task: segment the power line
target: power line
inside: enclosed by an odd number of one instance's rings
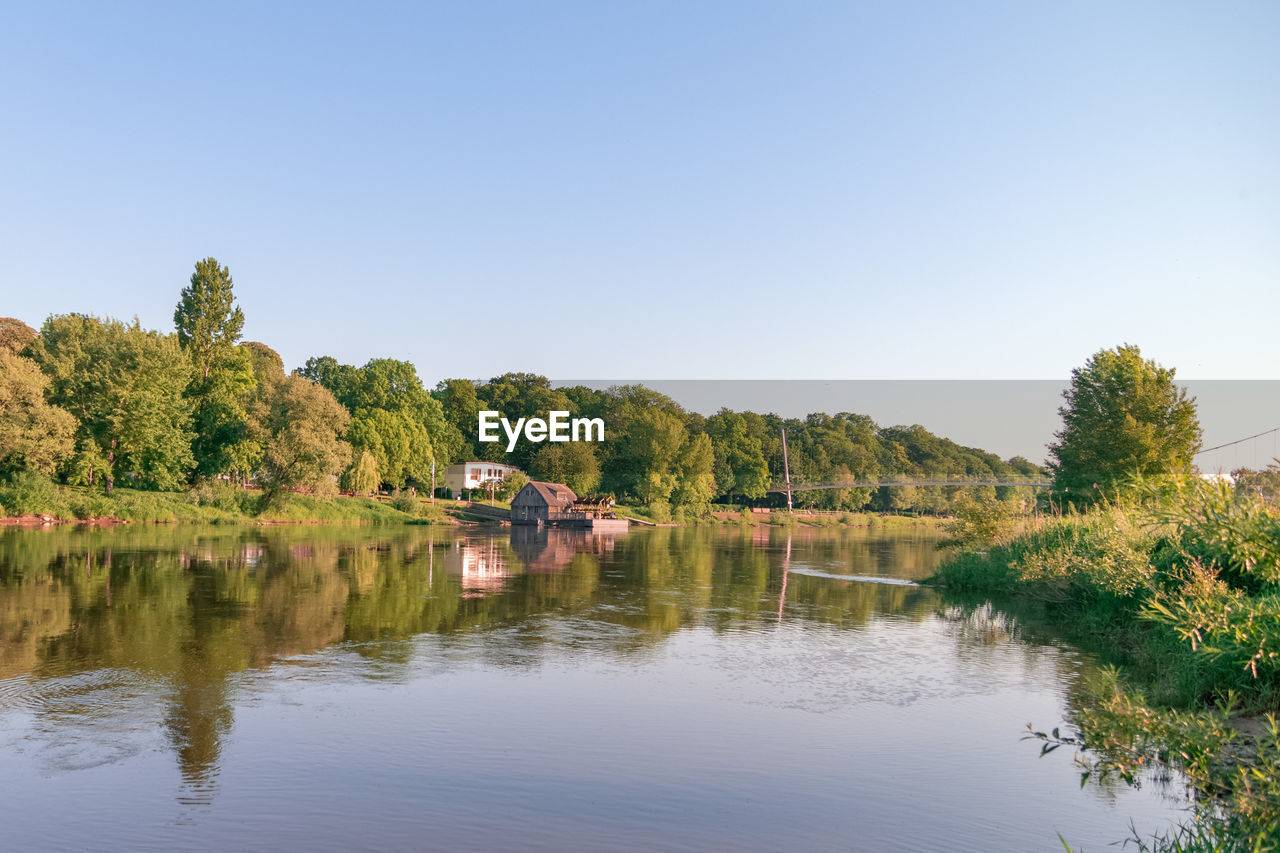
[[[1280,432],[1280,426],[1272,429],[1250,436],[1201,450],[1195,455],[1199,455],[1255,439],[1273,433]]]

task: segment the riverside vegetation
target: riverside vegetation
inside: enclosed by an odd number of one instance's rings
[[[1280,517],[1274,501],[1280,472],[1236,472],[1233,481],[1209,481],[1191,472],[1190,461],[1199,436],[1193,404],[1172,387],[1172,375],[1138,359],[1135,347],[1101,353],[1074,375],[1063,412],[1065,426],[1054,448],[1055,504],[1040,517],[1015,517],[996,506],[973,504],[960,512],[953,529],[955,551],[932,578],[952,595],[975,594],[1035,625],[1045,625],[1111,660],[1113,665],[1080,685],[1074,698],[1073,731],[1030,732],[1045,754],[1066,745],[1076,750],[1083,784],[1117,778],[1132,784],[1182,777],[1190,787],[1190,816],[1179,828],[1153,838],[1133,838],[1139,849],[1155,851],[1267,851],[1280,847],[1280,595]]]
[[[553,388],[545,377],[513,372],[484,382],[448,378],[429,391],[410,362],[378,357],[357,368],[320,355],[288,374],[280,356],[264,343],[242,340],[245,316],[236,304],[230,271],[211,257],[198,262],[176,305],[173,333],[143,329],[139,323],[72,313],[49,316],[38,330],[10,317],[0,321],[0,513],[213,520],[262,517],[367,520],[387,512],[361,503],[336,508],[327,501],[341,490],[356,495],[435,488],[432,475],[453,462],[476,459],[510,463],[538,479],[565,483],[579,493],[605,493],[660,518],[703,518],[714,504],[764,504],[769,483],[783,480],[782,427],[788,430],[791,478],[797,485],[895,479],[1033,480],[1043,477],[1042,469],[1020,456],[1009,460],[941,438],[918,426],[880,426],[864,415],[814,413],[801,420],[726,409],[706,418],[643,386]],[[825,511],[946,515],[968,499],[1031,504],[1030,488],[906,487],[890,489],[837,489],[802,493],[806,506]],[[608,424],[603,443],[517,444],[514,450],[477,440],[478,412],[494,410],[513,421],[556,410]],[[211,488],[216,483],[260,486],[251,497]],[[42,488],[37,477],[59,486]]]

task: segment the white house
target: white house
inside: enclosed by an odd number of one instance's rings
[[[510,473],[519,470],[514,467],[492,462],[471,461],[448,466],[444,472],[444,484],[456,498],[463,489],[471,489],[484,487],[491,481],[501,481]]]

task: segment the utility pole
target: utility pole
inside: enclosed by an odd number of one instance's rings
[[[782,443],[784,458],[784,470],[788,512],[793,512],[793,507],[791,482],[789,472],[789,465],[785,427],[781,428]]]

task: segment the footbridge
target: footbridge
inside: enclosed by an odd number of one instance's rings
[[[977,487],[983,486],[1047,488],[1053,486],[1051,481],[995,480],[965,480],[947,479],[915,480],[897,479],[895,480],[870,480],[841,483],[815,484],[779,484],[767,488],[765,492],[778,493],[836,489],[922,486]]]

